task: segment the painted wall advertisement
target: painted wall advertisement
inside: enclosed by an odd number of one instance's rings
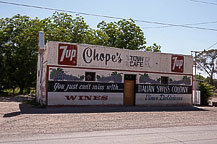
[[[103,68],[110,69],[115,69],[128,70],[139,71],[162,72],[182,73],[191,74],[192,70],[191,63],[193,58],[180,55],[174,55],[162,53],[163,54],[156,53],[137,51],[122,49],[114,48],[106,47],[91,45],[77,45],[61,43],[57,44],[56,53],[58,53],[58,58],[54,55],[49,59],[52,61],[57,63],[53,64],[59,65],[63,65],[79,67]],[[184,63],[188,62],[188,64]]]
[[[93,82],[89,83],[85,82],[59,81],[49,81],[48,94],[49,92],[49,104],[54,105],[57,103],[79,105],[86,105],[93,104],[98,105],[111,104],[109,105],[115,104],[122,105],[123,103],[124,87],[124,83],[101,83]],[[160,85],[140,84],[136,84],[136,94],[135,96],[137,105],[141,105],[162,104],[160,105],[171,103],[175,104],[180,103],[189,103],[192,90],[192,86],[180,86],[170,85],[164,86]]]
[[[53,53],[49,56],[48,65],[50,60],[51,65],[49,66],[47,95],[48,105],[123,105],[124,99],[124,75],[129,73],[136,75],[135,90],[135,105],[149,105],[180,104],[191,104],[192,82],[192,67],[185,63],[191,58],[186,58],[185,56],[166,54],[158,54],[146,52],[125,50],[123,49],[116,49],[107,47],[87,45],[79,45],[63,43],[57,43]],[[91,72],[95,74],[95,78],[94,81],[85,81],[85,72]],[[161,76],[169,77],[168,84],[161,85]],[[178,72],[178,75],[174,74]],[[169,74],[173,73],[173,75]]]
[[[124,97],[124,72],[113,71],[97,70],[87,70],[96,73],[96,80],[93,82],[85,82],[85,73],[86,69],[67,68],[51,67],[49,69],[48,94],[48,104],[51,105],[108,105],[123,105]],[[184,76],[175,77],[171,77],[170,84],[172,85],[161,85],[159,81],[159,74],[143,74],[136,73],[138,77],[137,83],[135,87],[135,97],[136,105],[165,104],[172,103],[170,104],[179,103],[189,103],[192,91],[191,82],[191,78]]]

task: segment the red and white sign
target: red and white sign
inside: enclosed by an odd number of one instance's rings
[[[67,100],[90,100],[88,101],[95,100],[101,100],[105,101],[108,100],[108,96],[102,96],[88,95],[82,95],[84,96],[80,95],[81,96],[73,95],[67,95],[65,96]]]
[[[86,92],[48,92],[48,105],[123,105],[123,93],[104,93]]]
[[[178,72],[183,73],[184,69],[184,56],[172,55],[171,60],[171,71],[174,72]]]
[[[77,64],[77,47],[76,45],[68,44],[59,44],[58,51],[58,64],[61,65],[69,65],[76,66]]]

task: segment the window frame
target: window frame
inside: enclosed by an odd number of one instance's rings
[[[164,85],[168,85],[169,83],[169,77],[167,76],[161,76],[161,84]]]

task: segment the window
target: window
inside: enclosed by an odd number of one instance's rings
[[[126,74],[124,76],[124,80],[136,80],[136,75]]]
[[[161,84],[163,84],[167,85],[168,83],[169,78],[167,77],[162,76],[161,79]]]
[[[95,72],[85,72],[85,81],[95,81]]]

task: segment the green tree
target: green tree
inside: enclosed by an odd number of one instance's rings
[[[208,100],[211,99],[209,98],[213,96],[214,88],[215,87],[204,82],[203,82],[199,84],[199,89],[201,93],[201,105],[206,105],[206,107],[209,103]]]
[[[76,43],[85,43],[89,42],[87,38],[88,38],[88,34],[90,33],[90,29],[88,25],[85,23],[84,18],[80,17],[76,17],[74,20],[72,16],[65,13],[63,13],[55,12],[51,17],[44,19],[47,25],[45,29],[44,30],[47,36],[46,39],[50,40],[51,41],[58,41]]]
[[[108,41],[107,46],[129,49],[134,50],[138,50],[145,49],[145,45],[146,43],[145,39],[144,34],[140,28],[140,27],[136,25],[134,21],[132,19],[128,20],[122,19],[124,20],[120,20],[117,22],[113,22],[107,23],[104,21],[100,22],[97,26],[104,34],[108,34],[106,38],[108,38],[107,43]]]
[[[95,37],[95,39],[100,39],[97,41],[100,41],[99,44],[102,45],[120,48],[122,48],[134,50],[142,50],[156,52],[161,52],[161,46],[154,43],[153,46],[146,47],[148,46],[144,45],[146,44],[146,40],[144,36],[144,34],[139,26],[138,27],[132,19],[127,20],[123,19],[124,20],[120,20],[117,22],[113,22],[107,23],[104,21],[100,22],[97,26],[98,30],[101,31],[100,35],[97,35],[100,37]],[[103,40],[103,44],[102,42]]]
[[[0,31],[1,37],[3,33],[4,41],[4,43],[0,45],[3,50],[1,55],[3,55],[4,69],[4,75],[7,79],[7,83],[8,87],[13,88],[17,86],[20,88],[20,94],[22,94],[25,87],[33,86],[36,79],[37,52],[38,49],[37,46],[38,33],[45,25],[39,20],[37,18],[32,20],[28,17],[26,16],[22,16],[18,14],[11,18],[2,18],[1,21],[1,27]]]
[[[201,75],[194,75],[194,79],[199,80],[205,81],[207,79]]]
[[[4,50],[5,52],[3,45],[4,44],[6,40],[6,35],[2,32],[4,31],[0,31],[0,92],[4,86],[6,81],[5,68],[5,61],[4,56],[5,58]],[[1,29],[3,28],[5,24],[3,20],[1,18],[0,21],[0,29]]]
[[[47,21],[47,25],[45,29],[44,30],[46,33],[46,39],[48,40],[57,41],[61,41],[75,43],[84,43],[89,44],[109,46],[114,47],[130,49],[135,50],[142,50],[146,48],[145,46],[146,42],[144,37],[144,33],[142,31],[139,26],[138,27],[132,19],[128,20],[123,19],[117,22],[113,22],[107,23],[103,21],[101,22],[97,25],[98,29],[91,29],[86,23],[82,17],[78,17],[74,18],[70,15],[63,13],[56,12],[50,17],[43,20]],[[158,45],[153,45],[156,46]]]
[[[109,38],[107,34],[104,32],[100,30],[90,29],[88,33],[87,37],[88,38],[84,41],[88,44],[98,45],[107,46],[109,42]]]
[[[160,48],[161,50],[161,46],[156,44],[155,42],[153,45],[153,46],[146,47],[146,49],[144,50],[148,51],[157,52],[161,52]]]
[[[203,71],[205,71],[208,75],[210,79],[210,84],[214,84],[213,78],[215,73],[217,73],[217,49],[214,49],[206,51],[200,53],[195,57],[195,61],[197,64],[197,68],[198,68]]]

